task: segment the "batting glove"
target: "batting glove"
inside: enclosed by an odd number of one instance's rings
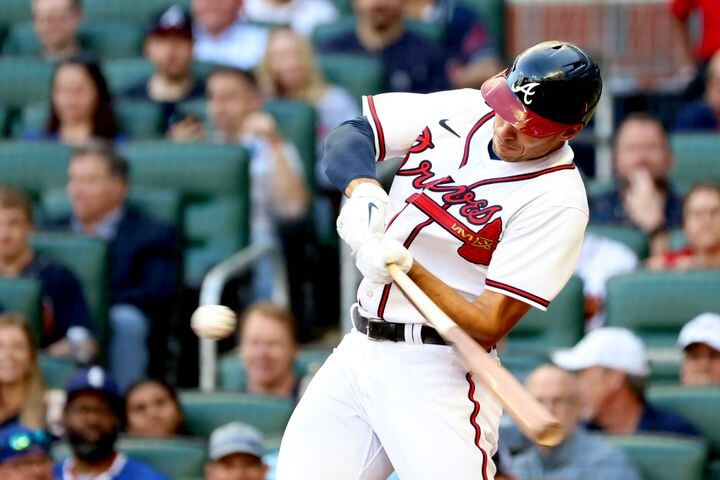
[[[399,242],[395,240],[385,238],[384,235],[376,234],[361,245],[356,254],[356,265],[365,278],[374,283],[387,284],[391,282],[392,278],[389,273],[387,265],[391,263],[397,264],[403,272],[407,273],[413,265],[413,258],[409,251]]]
[[[354,256],[360,246],[374,234],[382,234],[385,229],[385,221],[387,205],[389,198],[386,192],[378,185],[372,182],[364,182],[357,186],[353,191],[351,196],[342,208],[336,224],[339,235],[351,248]]]

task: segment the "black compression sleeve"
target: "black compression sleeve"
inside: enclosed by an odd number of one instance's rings
[[[365,117],[358,118],[344,122],[334,129],[327,137],[324,144],[324,152],[326,163],[326,174],[333,184],[343,192],[351,181],[358,178],[369,178],[376,179],[374,145],[374,138],[372,128]]]

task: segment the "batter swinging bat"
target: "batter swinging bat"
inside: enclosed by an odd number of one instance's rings
[[[525,389],[520,383],[445,313],[396,265],[390,263],[388,270],[394,281],[406,297],[439,333],[447,341],[452,344],[471,373],[477,376],[482,382],[498,399],[525,435],[535,443],[545,446],[555,446],[562,441],[564,434],[561,426],[555,417],[533,397]]]

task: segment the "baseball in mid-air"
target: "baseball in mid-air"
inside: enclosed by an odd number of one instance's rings
[[[191,318],[191,327],[197,336],[207,339],[217,340],[225,338],[232,334],[235,330],[237,321],[237,317],[234,311],[227,307],[222,305],[202,305],[195,310]]]

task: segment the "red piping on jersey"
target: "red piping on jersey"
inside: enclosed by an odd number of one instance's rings
[[[478,129],[491,118],[496,114],[492,111],[487,114],[480,119],[472,128],[469,133],[465,144],[463,157],[461,162],[460,167],[461,168],[466,165],[469,157],[469,153],[470,143],[472,138]]]
[[[483,480],[488,480],[487,472],[488,456],[487,452],[481,447],[481,438],[482,432],[481,428],[477,422],[477,416],[480,410],[480,403],[474,398],[475,390],[475,385],[471,373],[467,373],[466,378],[469,385],[468,398],[473,404],[473,410],[470,416],[470,422],[475,432],[474,443],[481,452],[483,456],[482,473]]]
[[[476,182],[468,186],[469,190],[482,186],[499,183],[503,183],[521,181],[535,178],[547,174],[563,170],[571,170],[576,168],[574,162],[572,163],[548,168],[534,172],[524,174],[502,177],[487,179]]]
[[[378,138],[378,161],[383,161],[385,158],[385,146],[384,133],[378,116],[376,110],[374,103],[373,96],[367,96],[368,105],[375,125]]]
[[[532,301],[541,305],[546,308],[550,305],[550,301],[547,300],[523,290],[516,287],[492,280],[486,278],[485,283],[488,286],[510,292]]]

